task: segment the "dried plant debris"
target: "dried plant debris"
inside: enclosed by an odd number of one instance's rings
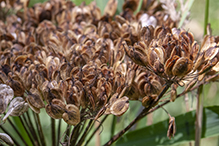
[[[118,116],[123,115],[129,107],[129,100],[137,100],[141,102],[143,106],[147,108],[155,105],[154,101],[161,92],[167,83],[172,83],[171,100],[174,101],[176,97],[176,87],[186,85],[188,89],[197,82],[207,78],[218,71],[219,43],[218,37],[208,36],[205,37],[201,46],[195,41],[192,33],[181,29],[176,29],[179,21],[179,15],[176,11],[176,6],[173,1],[169,4],[153,0],[151,1],[144,1],[140,11],[136,14],[133,13],[138,8],[139,0],[126,0],[123,6],[123,10],[120,14],[115,16],[118,0],[109,0],[102,16],[99,8],[93,2],[88,5],[82,4],[78,7],[70,1],[60,0],[52,0],[37,4],[32,7],[27,7],[29,1],[25,0],[19,3],[5,3],[9,7],[15,9],[16,13],[7,16],[5,20],[0,19],[0,102],[1,106],[0,110],[1,114],[8,110],[4,118],[5,121],[8,116],[21,115],[30,107],[35,113],[40,113],[40,109],[45,108],[48,115],[55,119],[62,119],[67,123],[71,125],[76,125],[86,119],[93,119],[104,114],[112,114]],[[190,79],[196,79],[195,83]]]

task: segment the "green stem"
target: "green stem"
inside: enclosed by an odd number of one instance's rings
[[[52,140],[52,146],[55,146],[56,144],[56,135],[55,130],[56,132],[55,127],[55,121],[52,117],[51,119],[51,126],[52,138],[51,136]]]
[[[202,126],[203,110],[203,97],[204,99],[203,92],[203,85],[201,85],[198,89],[197,99],[197,103],[196,116],[196,121],[195,136],[195,146],[200,146],[201,135],[202,131]]]
[[[102,120],[98,126],[96,129],[95,127],[95,129],[86,142],[84,146],[87,146],[88,144],[95,134],[99,129],[102,125],[105,120],[107,119],[108,115],[106,115]]]
[[[6,134],[10,136],[13,141],[15,144],[15,145],[19,146],[20,145],[16,140],[11,134],[9,134],[9,132],[5,129],[4,128],[1,124],[0,127]],[[1,143],[0,142],[0,144],[1,144]]]
[[[36,122],[36,127],[37,127],[40,138],[40,139],[42,146],[46,146],[44,135],[41,124],[40,120],[39,115],[32,111]]]
[[[8,120],[10,124],[16,132],[26,146],[28,146],[28,145],[18,130],[15,125],[14,125],[10,119],[9,117]]]
[[[26,121],[28,126],[30,130],[32,135],[33,135],[35,143],[36,143],[36,145],[40,146],[40,143],[35,130],[33,126],[33,124],[30,117],[29,112],[28,110],[26,113],[27,117],[27,121],[24,115],[25,121]]]
[[[58,143],[57,141],[57,146],[59,146],[60,136],[61,131],[61,127],[62,119],[59,119],[58,128],[58,133],[57,137]]]
[[[207,33],[207,27],[209,20],[208,22],[209,16],[209,0],[206,0],[205,7],[205,12],[204,25],[204,35],[208,34]]]
[[[113,116],[111,128],[111,134],[110,138],[112,138],[114,136],[116,124],[117,118],[114,114]]]
[[[68,146],[74,146],[76,143],[78,139],[79,135],[80,127],[81,127],[79,123],[78,125],[75,126],[72,131],[70,137],[69,135]]]
[[[86,136],[87,136],[87,132],[88,134],[93,124],[93,120],[91,119],[88,124],[84,132],[76,146],[81,146],[84,141]]]
[[[24,115],[21,116],[24,118],[24,121],[23,121],[21,117],[19,115],[19,118],[27,134],[32,143],[32,145],[35,145],[35,143],[34,139],[30,133],[26,126],[28,126],[26,122],[26,119],[24,117]],[[25,124],[24,122],[25,121]]]

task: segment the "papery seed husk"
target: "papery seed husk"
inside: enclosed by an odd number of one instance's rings
[[[4,113],[7,107],[9,102],[11,101],[14,96],[14,92],[12,88],[11,87],[6,85],[7,84],[0,84],[0,114]]]
[[[172,73],[173,75],[181,77],[184,76],[191,71],[193,67],[193,63],[190,59],[185,57],[182,57],[178,59],[174,65],[172,69]]]
[[[110,108],[111,114],[118,116],[121,116],[122,115],[128,110],[129,106],[129,98],[125,96],[123,97],[118,99],[112,104]]]
[[[19,116],[21,115],[28,110],[28,106],[29,107],[27,103],[25,103],[24,99],[21,97],[15,97],[10,103],[8,107],[8,110],[6,114],[3,119],[4,122],[8,117],[8,116],[12,115],[10,116]]]
[[[174,137],[176,130],[175,122],[175,118],[174,117],[170,117],[169,121],[169,125],[167,133],[167,136],[170,140],[173,136]]]
[[[14,144],[13,140],[11,138],[8,134],[4,133],[0,133],[0,139],[4,142],[10,146],[13,146]]]
[[[58,99],[54,99],[51,101],[53,102],[45,106],[47,107],[45,108],[48,115],[53,118],[56,119],[61,119],[63,114],[65,111],[65,106],[66,106],[63,101],[62,101]]]
[[[73,125],[77,125],[80,121],[80,112],[77,106],[76,106],[72,104],[68,104],[67,106],[66,104],[66,111],[67,112],[63,113],[62,117],[67,124]]]

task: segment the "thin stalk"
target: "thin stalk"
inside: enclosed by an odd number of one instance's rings
[[[197,100],[197,104],[196,115],[195,134],[195,146],[200,146],[201,135],[202,131],[202,125],[203,109],[203,85],[201,85],[198,89]]]
[[[52,140],[52,146],[55,146],[56,144],[56,135],[55,130],[56,132],[55,127],[55,121],[52,117],[51,119],[51,126],[52,138],[51,136]]]
[[[42,128],[39,115],[35,113],[32,111],[36,122],[36,124],[40,138],[40,140],[42,144],[42,146],[46,146],[46,144],[43,131]]]
[[[24,115],[22,115],[22,116],[25,120],[23,121],[21,117],[19,115],[19,118],[28,136],[32,143],[32,145],[35,145],[35,142],[33,137],[28,130],[26,126],[28,126],[26,122],[26,120],[24,117]],[[25,121],[25,123],[23,122]]]
[[[207,33],[207,29],[209,14],[209,0],[206,0],[205,7],[205,12],[204,25],[204,35],[208,34]]]
[[[64,138],[64,142],[68,142],[68,137],[70,134],[71,129],[71,125],[67,125],[66,129],[66,133]]]
[[[13,128],[16,132],[25,145],[28,146],[28,145],[20,133],[16,127],[12,122],[9,117],[8,119],[9,123]]]
[[[92,119],[91,119],[88,124],[84,132],[76,146],[81,146],[84,141],[86,136],[87,136],[88,131],[90,131],[90,127],[91,128],[93,124],[92,125],[93,121]]]
[[[59,119],[58,127],[58,131],[57,140],[59,141],[60,139],[61,127],[62,119]],[[59,142],[58,143],[57,141],[57,146],[59,146]]]
[[[149,110],[155,105],[166,92],[169,88],[171,86],[172,82],[168,83],[167,83],[160,94],[157,97],[153,103],[147,108],[143,109],[141,113],[129,124],[126,128],[122,130],[117,134],[110,139],[104,146],[109,146],[118,139],[125,133],[136,123],[141,119],[147,115]]]
[[[95,134],[99,129],[102,125],[105,120],[107,119],[108,115],[106,115],[102,120],[98,126],[96,129],[95,127],[95,129],[86,142],[84,146],[87,146],[88,144]]]
[[[116,124],[117,118],[114,114],[113,117],[111,127],[111,133],[110,138],[112,138],[114,136]]]
[[[5,129],[4,128],[1,124],[0,127],[7,135],[9,135],[15,144],[15,145],[19,146],[20,145],[12,135],[8,133],[9,132]],[[0,142],[0,144],[1,144],[1,143]]]
[[[33,124],[30,118],[29,111],[26,112],[28,123],[29,123],[28,126],[30,130],[32,135],[33,135],[35,141],[38,146],[40,145],[39,139],[33,126]],[[25,119],[25,116],[24,117]]]
[[[101,146],[101,139],[100,134],[96,133],[95,136],[96,134],[95,139],[95,146]],[[95,128],[97,128],[98,127],[100,123],[96,121],[95,120],[94,126],[95,124]]]
[[[77,125],[73,128],[70,136],[69,135],[68,146],[74,146],[76,143],[78,139],[79,135],[79,133],[81,125],[79,124]]]

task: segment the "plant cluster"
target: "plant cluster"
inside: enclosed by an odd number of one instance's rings
[[[95,121],[103,115],[112,114],[118,116],[123,115],[129,107],[129,100],[139,100],[145,108],[136,121],[145,116],[155,106],[159,104],[160,100],[170,87],[171,101],[175,100],[177,96],[176,90],[178,86],[185,86],[185,92],[189,92],[194,85],[200,85],[218,78],[217,74],[219,63],[219,37],[214,37],[209,35],[205,36],[201,46],[195,41],[191,32],[176,28],[179,22],[179,14],[171,15],[171,11],[168,11],[168,4],[152,0],[150,3],[143,4],[140,11],[136,14],[133,12],[137,9],[139,1],[133,0],[126,0],[123,5],[123,12],[116,16],[117,0],[109,0],[102,16],[98,7],[92,1],[88,6],[83,3],[79,6],[74,5],[71,1],[59,0],[51,0],[46,2],[35,5],[27,9],[28,1],[9,3],[5,2],[12,7],[16,7],[16,13],[7,16],[5,20],[0,20],[0,111],[3,115],[2,122],[9,120],[8,116],[20,116],[21,120],[25,121],[25,116],[26,112],[30,107],[36,116],[40,113],[40,109],[45,108],[47,114],[53,119],[62,119],[69,125],[74,127],[67,138],[56,142],[65,145],[81,145],[84,141],[90,129]],[[1,139],[10,145],[17,144],[16,139],[2,132]],[[170,126],[168,132],[168,138],[174,136],[174,118],[170,116]],[[45,141],[36,140],[33,135],[32,141],[34,145],[45,145]],[[84,123],[88,120],[90,120],[87,128],[79,138]],[[122,135],[117,135],[105,145],[109,145]],[[43,140],[43,133],[41,128],[38,128],[39,135]],[[5,125],[0,125],[3,130]],[[123,133],[129,130],[125,129]]]

